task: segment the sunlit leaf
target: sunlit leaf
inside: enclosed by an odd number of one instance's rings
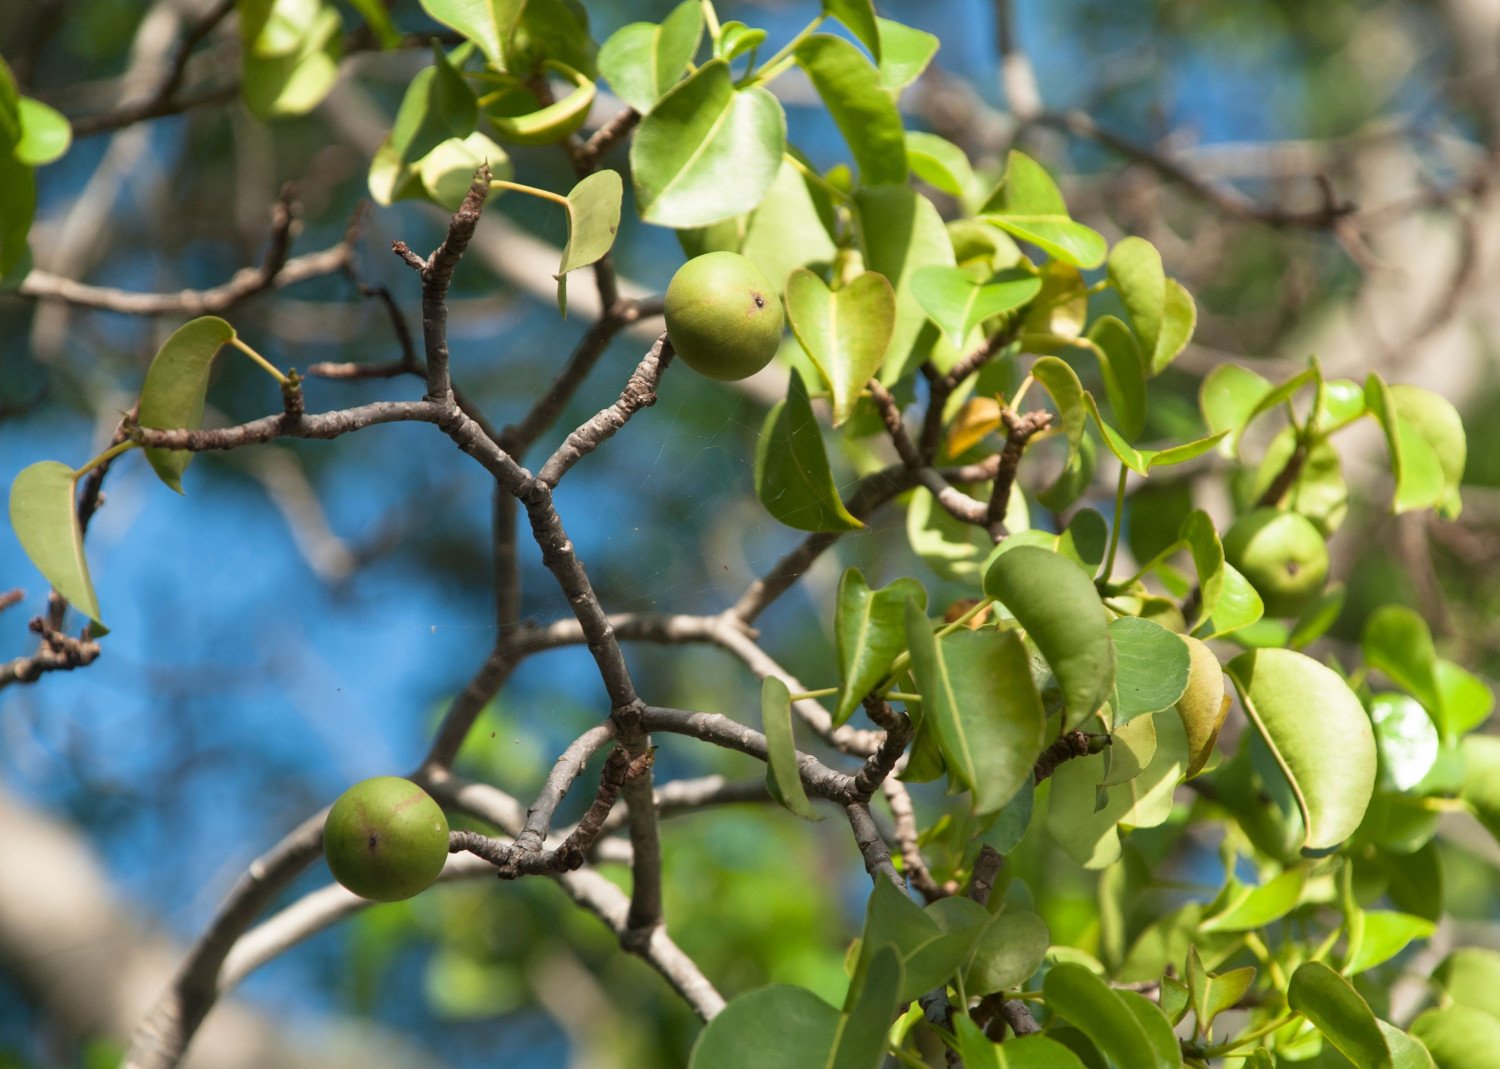
[[[1351,1062],[1366,1069],[1392,1069],[1391,1055],[1373,1012],[1347,979],[1321,962],[1309,961],[1298,967],[1288,987],[1287,998],[1291,1008],[1305,1017]]]
[[[795,56],[849,145],[863,185],[905,182],[908,174],[904,127],[894,101],[880,82],[878,71],[855,46],[843,38],[817,33],[798,45]]]
[[[78,522],[75,504],[75,481],[73,469],[57,461],[41,461],[22,469],[12,484],[9,501],[10,524],[27,556],[58,593],[96,623],[101,623],[98,605],[84,552],[82,531]]]
[[[835,630],[841,681],[834,712],[834,725],[847,721],[867,693],[879,682],[906,644],[905,604],[909,600],[925,610],[928,598],[921,584],[909,577],[898,579],[878,590],[871,590],[859,569],[851,568],[845,572],[838,591]]]
[[[888,280],[877,272],[863,272],[837,290],[830,290],[819,276],[803,268],[791,272],[786,285],[786,306],[789,323],[800,344],[824,374],[833,391],[833,424],[837,426],[850,419],[862,390],[878,370],[888,348],[895,323],[896,296]]]
[[[942,220],[933,203],[908,186],[893,184],[860,188],[855,195],[857,234],[866,269],[884,275],[896,289],[897,313],[892,338],[882,365],[881,383],[891,387],[925,358],[939,335],[912,290],[912,278],[919,268],[934,265],[955,266],[953,249]]]
[[[620,99],[644,116],[679,81],[697,53],[703,34],[703,8],[700,0],[682,0],[659,25],[647,22],[630,23],[617,31],[600,47],[597,61],[600,72]]]
[[[798,769],[798,756],[792,722],[790,693],[786,685],[779,677],[768,675],[763,680],[761,699],[763,729],[767,742],[768,755],[766,781],[769,793],[789,811],[807,820],[821,820],[805,793]]]
[[[433,19],[455,30],[477,44],[491,64],[498,70],[506,70],[506,48],[526,6],[526,0],[421,0],[421,6]]]
[[[961,347],[974,327],[985,320],[1023,306],[1041,291],[1042,281],[1037,277],[1023,273],[983,284],[958,267],[930,266],[919,269],[912,278],[912,292],[932,320],[945,332],[956,347]]]
[[[222,347],[235,337],[235,329],[224,320],[213,316],[203,316],[179,327],[160,348],[146,374],[139,403],[138,420],[141,427],[159,429],[197,429],[201,424],[210,372],[215,357]],[[181,477],[193,456],[191,451],[147,448],[145,452],[150,463],[164,483],[179,493],[183,493]]]

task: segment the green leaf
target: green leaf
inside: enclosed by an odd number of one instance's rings
[[[785,117],[776,98],[761,86],[736,91],[727,61],[712,60],[666,94],[641,122],[631,145],[630,158],[639,210],[644,221],[670,227],[699,227],[751,210],[759,203],[777,176],[785,143]]]
[[[398,47],[402,40],[401,32],[396,29],[382,0],[349,0],[350,4],[364,21],[376,39],[382,50],[388,50]]]
[[[396,156],[405,163],[415,163],[448,139],[465,138],[474,131],[478,113],[476,98],[465,79],[450,63],[441,48],[434,46],[434,65],[418,72],[412,79],[398,109],[391,133],[391,146]]]
[[[1431,1054],[1421,1041],[1382,1020],[1377,1020],[1377,1024],[1383,1034],[1392,1057],[1393,1069],[1438,1069]]]
[[[1349,959],[1343,971],[1350,976],[1357,975],[1384,963],[1403,951],[1412,941],[1429,939],[1437,926],[1428,919],[1397,911],[1367,911],[1363,918],[1363,932],[1357,950]],[[1437,978],[1441,981],[1441,966]],[[1493,992],[1500,988],[1489,988]]]
[[[1044,980],[1043,993],[1048,1008],[1071,1023],[1087,1036],[1100,1051],[1117,1065],[1140,1069],[1178,1065],[1159,1054],[1141,1022],[1119,994],[1111,989],[1097,976],[1082,965],[1064,962],[1051,969]]]
[[[1117,726],[1143,714],[1153,713],[1174,706],[1187,690],[1192,657],[1184,639],[1152,621],[1133,617],[1121,617],[1110,622],[1108,630],[1115,649],[1116,672],[1114,693],[1111,700]]]
[[[526,5],[526,0],[421,0],[421,6],[432,18],[458,32],[476,44],[494,68],[503,72],[506,68],[506,47],[509,43]]]
[[[852,416],[862,390],[877,371],[889,345],[896,315],[896,296],[887,278],[875,272],[864,272],[837,290],[831,290],[816,273],[800,268],[792,272],[786,282],[786,307],[791,330],[832,387],[834,426],[840,426]]]
[[[1463,739],[1461,746],[1466,770],[1465,780],[1462,790],[1462,798],[1495,839],[1500,840],[1500,739],[1484,735],[1472,735]]]
[[[1304,852],[1324,852],[1340,844],[1358,827],[1373,791],[1377,760],[1373,729],[1358,699],[1338,674],[1300,653],[1276,648],[1244,652],[1227,666],[1247,714],[1276,759],[1293,792],[1305,825]],[[1317,716],[1306,715],[1309,708],[1319,711]]]
[[[1114,646],[1109,633],[1108,616],[1088,575],[1069,559],[1037,547],[1020,546],[994,556],[986,566],[983,583],[986,594],[996,598],[1010,610],[1038,648],[1058,680],[1067,710],[1067,727],[1077,727],[1107,699],[1115,680]]]
[[[18,149],[24,136],[20,116],[20,97],[8,66],[0,57],[0,277],[8,276],[29,258],[27,239],[36,210],[36,190],[34,169],[18,158]]]
[[[1397,513],[1449,504],[1448,484],[1443,465],[1432,444],[1411,421],[1402,416],[1391,390],[1377,374],[1372,372],[1367,379],[1365,392],[1368,409],[1380,425],[1386,437],[1391,467],[1396,483],[1392,508]]]
[[[1437,656],[1431,633],[1425,620],[1411,609],[1397,605],[1384,605],[1375,611],[1367,620],[1362,636],[1362,649],[1369,667],[1377,669],[1417,699],[1425,707],[1444,740],[1451,742],[1456,738],[1455,728],[1448,720],[1437,678]]]
[[[1046,923],[1034,913],[1024,910],[1010,909],[995,918],[980,937],[974,955],[964,979],[964,989],[968,994],[980,996],[1004,990],[1020,988],[1041,966],[1050,943],[1050,935]]]
[[[22,469],[12,484],[9,502],[10,521],[17,538],[28,557],[59,594],[98,624],[103,625],[83,548],[83,534],[78,522],[75,504],[75,477],[72,469],[57,461],[41,461]]]
[[[1453,1003],[1478,1010],[1500,1019],[1500,952],[1484,947],[1462,947],[1449,954],[1434,972],[1432,978]]]
[[[516,75],[494,75],[495,87],[478,100],[496,135],[505,141],[525,145],[545,145],[558,143],[579,130],[586,121],[597,93],[597,87],[591,75],[560,62],[548,60],[544,65],[572,84],[572,89],[564,96],[550,102],[537,94],[528,78]],[[549,4],[563,0],[547,0]]]
[[[1418,701],[1404,694],[1385,693],[1376,695],[1370,700],[1369,709],[1376,736],[1378,754],[1380,759],[1379,784],[1387,790],[1408,791],[1417,786],[1427,775],[1437,760],[1440,747],[1439,734],[1430,716]]]
[[[611,250],[617,234],[620,220],[623,189],[621,177],[616,171],[606,169],[597,171],[585,177],[572,188],[567,197],[569,236],[563,251],[558,274],[560,310],[566,315],[565,276],[571,271],[598,261]]]
[[[1122,990],[1118,993],[1145,1032],[1156,1056],[1157,1064],[1181,1069],[1183,1063],[1181,1049],[1172,1027],[1160,1006],[1136,991]]]
[[[1293,975],[1287,993],[1289,1007],[1304,1016],[1347,1058],[1362,1069],[1392,1069],[1391,1054],[1372,1011],[1348,980],[1321,962],[1310,961],[1301,965]]]
[[[1043,504],[1056,511],[1065,508],[1085,492],[1093,472],[1095,446],[1085,435],[1088,413],[1080,380],[1069,364],[1054,356],[1043,356],[1034,362],[1030,373],[1047,391],[1059,413],[1059,425],[1068,444],[1068,456],[1063,469],[1050,487],[1038,495]]]
[[[1207,932],[1248,931],[1263,927],[1281,919],[1300,903],[1306,883],[1307,874],[1304,867],[1298,866],[1284,871],[1263,885],[1256,887],[1232,884],[1233,890],[1219,902],[1220,908],[1204,919],[1200,930]]]
[[[236,336],[232,326],[219,317],[205,316],[193,320],[177,329],[160,348],[147,372],[140,397],[138,420],[141,427],[157,429],[197,429],[201,424],[210,371],[215,357],[222,347]],[[193,456],[191,451],[148,448],[144,452],[164,484],[182,494],[181,476]]]
[[[846,26],[856,39],[866,47],[877,62],[881,59],[882,52],[881,29],[872,0],[822,0],[823,16],[836,18]]]
[[[1093,509],[1081,509],[1075,512],[1062,533],[1058,536],[1057,551],[1073,560],[1089,574],[1095,574],[1101,566],[1107,551],[1108,533],[1108,524],[1100,513]]]
[[[857,236],[866,270],[883,274],[896,289],[897,309],[893,334],[882,365],[881,382],[888,386],[894,385],[926,357],[938,335],[912,289],[912,277],[922,266],[955,266],[953,248],[942,220],[932,202],[904,184],[861,187],[855,194]]]
[[[805,792],[798,769],[798,756],[792,722],[790,693],[785,683],[777,676],[767,675],[763,680],[761,699],[763,730],[767,741],[768,755],[766,781],[770,794],[789,811],[807,820],[816,821],[822,819],[813,808]]]
[[[911,1001],[952,977],[972,956],[977,941],[992,918],[984,908],[966,899],[922,909],[884,877],[877,880],[868,903],[859,957],[850,986],[851,996],[860,989],[878,949],[892,945],[901,957],[904,972],[901,1001]]]
[[[26,96],[18,96],[16,104],[20,136],[13,149],[16,160],[25,165],[40,166],[52,163],[66,154],[72,139],[71,127],[67,119],[59,112],[42,102]]]
[[[259,119],[266,120],[305,114],[321,103],[337,79],[342,47],[342,20],[337,10],[319,0],[238,0],[242,40],[243,96],[249,110]]]
[[[975,811],[981,815],[999,811],[1030,778],[1035,761],[1046,744],[1046,719],[1023,645],[1014,632],[960,630],[937,640],[923,611],[912,601],[906,608],[907,641],[919,690],[923,696],[923,716],[935,722],[943,755],[955,780],[973,792]]]
[[[1011,150],[1001,184],[984,204],[981,217],[1003,228],[1016,237],[1036,245],[1058,260],[1083,269],[1098,267],[1105,259],[1108,244],[1097,232],[1071,219],[1060,191],[1041,165],[1018,151]]]
[[[472,184],[475,175],[481,165],[489,165],[493,179],[509,179],[514,171],[506,151],[483,133],[475,132],[464,138],[452,138],[443,142],[409,168],[402,164],[391,149],[383,145],[372,165],[370,179],[373,194],[377,188],[377,167],[381,168],[376,201],[387,204],[404,196],[415,196],[422,192],[409,184],[413,173],[431,201],[451,212],[458,209]]]
[[[995,544],[981,528],[956,519],[936,502],[932,494],[925,487],[918,487],[912,493],[906,516],[906,532],[911,549],[941,577],[973,585],[980,577],[983,564]],[[1028,508],[1018,484],[1013,484],[1007,511],[1006,527],[1014,534],[1025,530],[1029,523]],[[981,486],[982,496],[987,496],[988,490]]]
[[[915,271],[911,281],[913,294],[931,319],[945,332],[955,348],[962,348],[972,328],[991,317],[1019,308],[1037,296],[1043,286],[1039,277],[1023,274],[988,283],[981,283],[964,270],[956,267],[928,266]]]
[[[1110,250],[1107,261],[1107,275],[1125,307],[1135,332],[1146,352],[1154,355],[1163,324],[1166,296],[1166,279],[1159,252],[1150,242],[1132,235],[1123,239]]]
[[[1411,1034],[1428,1049],[1438,1069],[1500,1069],[1500,1020],[1484,1012],[1460,1005],[1429,1010],[1418,1017],[1411,1026]]]
[[[929,64],[939,48],[939,39],[930,33],[884,18],[877,18],[881,44],[879,60],[879,70],[882,85],[890,92],[897,93],[916,80]]]
[[[1212,449],[1228,432],[1220,432],[1183,444],[1159,450],[1138,450],[1132,447],[1120,433],[1104,421],[1093,395],[1085,390],[1084,397],[1089,413],[1093,418],[1107,447],[1121,463],[1136,473],[1145,476],[1154,466],[1168,466],[1193,460]]]
[[[1066,1046],[1041,1034],[1010,1038],[995,1048],[999,1069],[1085,1069],[1084,1063]]]
[[[1199,404],[1207,426],[1213,432],[1226,431],[1230,433],[1219,444],[1219,451],[1226,457],[1236,457],[1242,432],[1255,412],[1260,400],[1272,390],[1270,382],[1261,375],[1234,364],[1224,363],[1215,367],[1203,381],[1199,393]]]
[[[966,155],[960,147],[937,135],[920,131],[907,131],[905,135],[907,161],[913,173],[923,181],[965,204],[973,194],[976,181],[972,167]]]
[[[1000,1069],[999,1048],[965,1012],[955,1016],[952,1021],[957,1043],[956,1048],[965,1069]]]
[[[1103,316],[1090,327],[1087,337],[1093,344],[1093,351],[1099,361],[1106,392],[1113,412],[1126,438],[1132,440],[1138,439],[1144,429],[1146,409],[1146,373],[1140,348],[1135,337],[1123,322],[1111,316]]]
[[[807,989],[788,985],[772,985],[744,993],[734,999],[704,1027],[692,1049],[688,1069],[808,1069],[810,1055],[817,1064],[833,1049],[841,1024],[840,1013]]]
[[[885,1059],[888,1032],[898,1010],[898,1000],[904,986],[904,970],[897,948],[887,945],[876,950],[857,990],[851,989],[852,1002],[841,1017],[829,1057],[824,1064],[830,1069],[879,1069]]]
[[[1195,303],[1190,293],[1175,279],[1167,278],[1164,311],[1161,330],[1149,362],[1149,374],[1154,377],[1164,371],[1189,343],[1196,328],[1197,314]]]
[[[647,115],[655,105],[681,78],[698,52],[704,29],[701,0],[682,0],[659,25],[646,22],[631,23],[621,28],[605,41],[598,54],[599,71],[618,97],[643,115]]]
[[[1189,759],[1186,775],[1190,778],[1202,770],[1209,760],[1231,703],[1225,693],[1226,687],[1222,666],[1208,646],[1197,638],[1184,637],[1190,653],[1190,670],[1186,688],[1176,707],[1183,724],[1188,743]]]
[[[863,524],[848,512],[841,499],[824,451],[821,432],[799,372],[792,371],[787,398],[775,406],[768,415],[756,445],[755,483],[757,495],[773,516],[790,527],[810,531],[841,531],[862,528]]]
[[[714,43],[714,57],[732,61],[742,55],[758,49],[768,37],[768,33],[763,29],[749,27],[741,22],[732,20],[722,24],[718,39]]]
[[[909,599],[925,610],[927,602],[926,592],[918,581],[910,577],[898,579],[878,590],[871,590],[858,568],[850,568],[844,574],[838,590],[835,629],[841,682],[833,716],[835,726],[846,722],[868,692],[882,679],[894,660],[905,648],[905,604]]]
[[[1461,418],[1452,404],[1440,395],[1413,385],[1395,384],[1388,389],[1399,422],[1428,444],[1436,458],[1442,473],[1444,492],[1438,509],[1445,518],[1456,518],[1461,511],[1460,488],[1466,463],[1467,441]]]
[[[796,61],[803,68],[850,147],[863,185],[904,184],[908,175],[904,127],[894,101],[881,84],[877,69],[846,39],[818,33],[804,40],[796,49]]]

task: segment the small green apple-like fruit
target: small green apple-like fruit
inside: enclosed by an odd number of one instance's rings
[[[385,776],[363,780],[346,790],[331,807],[324,826],[324,851],[329,869],[340,884],[361,897],[377,901],[398,901],[419,894],[436,880],[448,854],[449,826],[440,806],[421,788],[405,778]]]
[[[1289,617],[1297,615],[1322,591],[1329,573],[1329,558],[1325,540],[1314,524],[1301,514],[1270,508],[1259,508],[1239,517],[1224,536],[1223,545],[1226,560],[1244,575],[1262,598],[1267,617]]]
[[[719,380],[743,379],[766,367],[779,348],[783,326],[783,312],[778,292],[758,267],[739,253],[719,251],[692,258],[676,272],[666,292],[664,310],[667,334],[679,358],[698,373]]]

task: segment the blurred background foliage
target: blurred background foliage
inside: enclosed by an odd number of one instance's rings
[[[1462,519],[1385,516],[1376,455],[1348,462],[1357,500],[1332,550],[1350,596],[1332,640],[1353,645],[1372,606],[1396,599],[1422,611],[1448,655],[1492,678],[1500,672],[1500,394],[1494,324],[1443,306],[1443,294],[1486,277],[1467,208],[1500,157],[1493,70],[1500,34],[1489,40],[1488,76],[1469,20],[1480,0],[1029,0],[1016,5],[1015,26],[1048,109],[1078,109],[1132,142],[1162,147],[1263,204],[1317,208],[1327,187],[1365,207],[1393,205],[1363,228],[1308,230],[1236,218],[1107,147],[1039,123],[1022,140],[1061,174],[1076,216],[1109,234],[1144,234],[1200,301],[1197,340],[1166,379],[1178,393],[1151,414],[1160,433],[1190,421],[1200,376],[1226,358],[1281,376],[1316,349],[1333,375],[1369,368],[1446,393],[1464,412],[1471,442]],[[0,692],[0,789],[65,820],[89,843],[143,929],[191,939],[247,861],[353,780],[412,766],[442,705],[482,659],[493,637],[486,482],[436,436],[394,427],[328,443],[294,443],[199,459],[179,500],[137,463],[117,471],[89,539],[96,580],[115,631],[97,665]],[[681,1065],[697,1025],[661,981],[547,880],[444,886],[411,902],[371,909],[270,963],[247,981],[244,997],[296,1033],[317,1034],[342,1018],[374,1016],[450,1065],[626,1067]],[[309,116],[265,126],[229,102],[86,138],[40,176],[37,266],[98,284],[157,291],[214,285],[261,256],[277,191],[293,181],[303,220],[294,253],[334,245],[366,192],[365,167],[423,50],[351,55],[333,95]],[[750,464],[764,399],[674,374],[657,405],[567,481],[558,505],[609,610],[716,611],[794,542],[753,501]],[[774,979],[836,997],[868,884],[841,828],[803,825],[779,810],[746,805],[669,821],[664,831],[671,930],[727,997]],[[84,311],[0,295],[0,455],[5,476],[44,456],[81,461],[109,436],[171,323]],[[497,425],[519,416],[560,365],[588,317],[560,320],[547,292],[549,269],[513,235],[561,243],[563,222],[549,204],[510,195],[491,208],[507,219],[461,267],[451,299],[456,375]],[[76,118],[116,105],[132,50],[161,46],[153,19],[203,5],[142,0],[13,0],[0,6],[0,49],[24,90]],[[997,76],[996,8],[981,0],[887,1],[881,11],[943,39],[934,69],[902,106],[994,166],[1015,134]],[[528,799],[559,749],[601,715],[602,695],[582,649],[528,660],[466,746],[460,768]],[[243,336],[281,365],[399,356],[383,309],[334,276],[262,294],[228,313]],[[1166,829],[1132,837],[1122,873],[1105,887],[1060,854],[1029,845],[1010,860],[1059,941],[1108,957],[1139,934],[1141,876],[1162,863],[1152,844],[1187,818],[1185,806]],[[830,594],[845,563],[879,580],[918,573],[939,605],[955,592],[911,557],[895,511],[823,563],[759,622],[768,650],[804,680],[823,679],[832,649]],[[52,1006],[0,940],[0,1066],[111,1065],[121,1037],[95,1034]],[[655,702],[729,713],[754,709],[755,681],[720,652],[694,648],[632,648],[639,685]],[[367,215],[358,251],[360,275],[416,313],[415,277],[385,250],[395,238],[425,250],[441,236],[441,214],[408,202]],[[1494,845],[1462,836],[1435,849],[1458,939],[1489,942],[1500,875]],[[45,593],[7,528],[0,531],[0,588],[25,587],[28,600],[0,618],[0,658],[26,654]],[[628,210],[616,256],[622,276],[659,293],[682,257],[673,235],[633,221]],[[793,76],[780,82],[794,142],[823,167],[838,161],[843,145]],[[277,400],[247,363],[223,361],[209,401],[235,423],[274,409]],[[639,334],[621,338],[559,424],[569,427],[611,399],[647,344]],[[750,760],[667,741],[660,759],[665,774],[756,776]],[[808,21],[808,4],[725,2],[720,14],[768,28],[775,46]],[[415,393],[413,380],[309,384],[310,403],[320,409]],[[560,191],[573,180],[562,152],[516,148],[517,174]],[[671,2],[589,4],[597,41],[627,21],[662,18]],[[525,562],[525,614],[547,622],[567,613],[539,562]],[[233,33],[210,39],[192,75],[222,85],[238,60]],[[429,27],[415,0],[396,0],[397,26]],[[1424,304],[1387,301],[1391,290],[1436,294]],[[930,822],[944,799],[927,791],[917,801]],[[1217,884],[1220,873],[1183,871],[1181,881]],[[0,866],[25,865],[0,841]]]

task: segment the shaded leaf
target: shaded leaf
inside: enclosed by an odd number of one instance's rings
[[[897,949],[887,944],[875,952],[857,990],[851,989],[851,1003],[841,1018],[831,1052],[825,1064],[830,1069],[879,1069],[885,1059],[888,1031],[898,1009],[898,1001],[904,986],[904,969]]]
[[[1085,967],[1063,962],[1048,972],[1043,985],[1044,996],[1049,1009],[1066,1019],[1087,1036],[1100,1051],[1118,1065],[1142,1069],[1180,1064],[1165,1060],[1159,1055],[1145,1029],[1121,996]]]
[[[882,365],[881,383],[893,386],[927,356],[938,335],[912,289],[912,277],[919,268],[934,265],[955,266],[953,248],[941,218],[932,202],[904,184],[861,187],[855,194],[857,236],[866,269],[884,275],[896,290],[897,310],[893,335]]]
[[[786,685],[779,677],[768,675],[763,680],[761,699],[763,730],[767,741],[768,755],[766,781],[771,796],[791,812],[805,819],[815,821],[821,819],[812,806],[805,792],[798,769],[798,756],[792,722],[790,693]]]
[[[839,1012],[805,988],[787,985],[772,985],[744,993],[734,999],[706,1025],[692,1048],[689,1069],[808,1069],[809,1056],[822,1060],[833,1048],[841,1023]]]
[[[1109,633],[1115,648],[1116,678],[1112,703],[1116,725],[1122,724],[1142,714],[1152,713],[1174,706],[1183,696],[1188,684],[1192,657],[1183,638],[1148,620],[1132,617],[1122,617],[1109,622]]]
[[[1328,1041],[1356,1065],[1369,1069],[1392,1069],[1390,1052],[1372,1011],[1348,980],[1321,962],[1310,961],[1300,965],[1293,975],[1287,993],[1289,1006],[1313,1023]]]
[[[964,990],[971,995],[984,995],[1004,990],[1018,988],[1035,973],[1042,963],[1050,943],[1050,935],[1046,923],[1034,913],[1024,910],[1010,909],[994,918],[979,939],[974,955],[964,979]]]
[[[856,530],[864,525],[847,511],[841,499],[823,448],[821,432],[800,374],[792,371],[787,398],[775,406],[768,415],[757,442],[755,481],[757,495],[772,515],[790,527],[812,531]]]

